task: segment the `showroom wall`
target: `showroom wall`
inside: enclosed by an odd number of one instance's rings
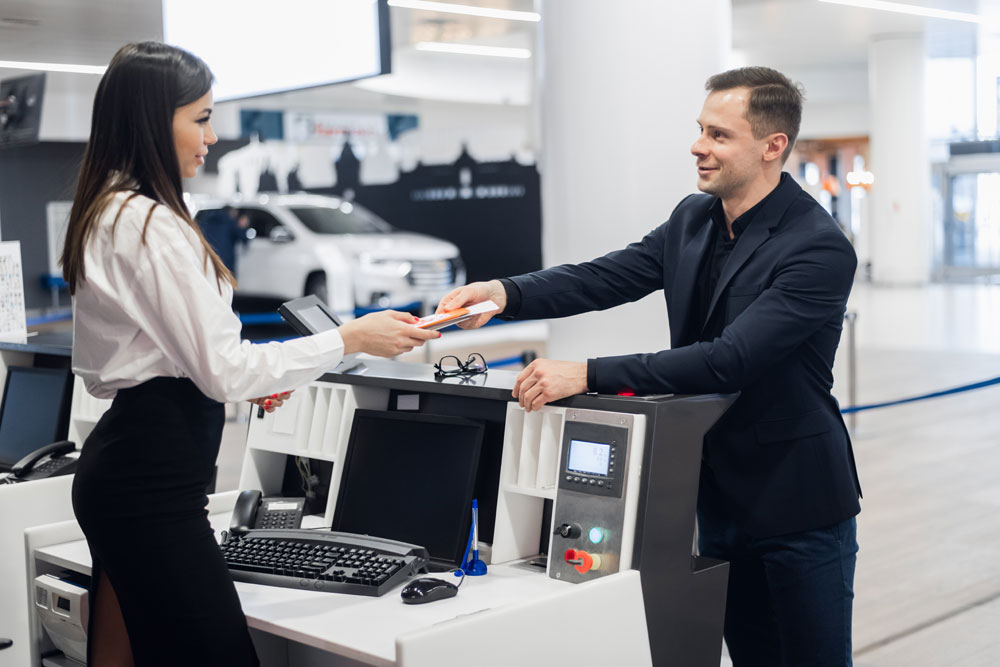
[[[303,92],[218,104],[213,125],[222,139],[237,139],[240,133],[239,114],[241,108],[342,111],[375,114],[412,114],[418,117],[418,128],[401,135],[393,150],[392,164],[381,165],[381,169],[362,169],[362,176],[383,182],[395,180],[393,169],[410,171],[419,164],[453,164],[464,149],[478,162],[507,161],[516,156],[521,164],[534,165],[535,151],[530,139],[531,108],[523,104],[491,104],[405,98],[348,86],[334,86],[320,94]],[[52,305],[51,293],[41,285],[49,270],[46,228],[46,207],[48,202],[72,198],[72,186],[90,127],[91,105],[100,77],[93,75],[48,73],[39,144],[0,150],[0,238],[22,241],[27,309],[40,309]],[[215,192],[215,176],[208,173],[185,184],[193,192]],[[334,173],[333,163],[340,152],[342,140],[337,139],[324,150],[330,175]],[[534,266],[540,253],[537,214],[532,218],[534,247],[528,264]],[[60,304],[69,304],[64,293]]]
[[[716,12],[713,2],[684,14],[673,8],[661,19],[645,21],[648,37],[632,23],[620,33],[630,36],[629,44],[609,42],[610,31],[595,28],[595,35],[578,40],[580,53],[559,56],[571,23],[580,17],[552,15],[561,27],[549,35],[550,61],[490,62],[474,58],[446,64],[427,55],[401,51],[394,61],[394,74],[359,83],[218,104],[213,122],[220,137],[233,140],[240,135],[239,110],[248,108],[406,114],[416,115],[419,129],[402,134],[392,147],[390,159],[363,163],[362,178],[385,184],[419,164],[451,164],[465,149],[478,162],[506,161],[514,155],[521,164],[533,164],[540,152],[539,108],[532,103],[533,67],[557,73],[540,82],[551,101],[568,94],[548,130],[564,125],[574,129],[566,147],[553,143],[553,177],[576,183],[574,190],[591,193],[605,186],[613,192],[613,210],[592,223],[597,226],[582,239],[566,238],[590,223],[576,213],[569,229],[556,222],[549,230],[543,265],[587,258],[638,237],[666,215],[682,194],[694,191],[688,152],[704,76],[734,63],[726,61],[727,37],[719,29],[687,46],[687,26],[700,24],[702,12]],[[802,138],[867,134],[867,68],[848,64],[806,68],[788,73],[806,86],[807,98]],[[99,76],[49,73],[40,135],[43,142],[83,142],[89,131],[90,107]],[[44,230],[45,205],[54,192],[68,192],[75,167],[64,161],[45,173],[46,183],[25,187],[13,185],[32,179],[23,169],[19,179],[0,183],[0,237],[11,239],[27,230]],[[685,68],[666,67],[666,63],[687,60],[692,52],[704,52],[706,42],[719,46],[719,58]],[[194,192],[214,192],[218,183],[209,173],[186,184]],[[26,281],[36,285],[45,266],[26,256]],[[335,141],[321,157],[331,175],[340,146]],[[670,121],[679,128],[668,146],[657,123]],[[643,167],[669,159],[676,176]],[[49,295],[42,293],[29,300],[29,308],[49,305]],[[649,196],[658,177],[663,184],[662,195]],[[616,186],[618,174],[636,174],[635,178]],[[589,154],[584,160],[565,159],[577,150]],[[64,184],[50,174],[70,174]],[[652,145],[656,152],[647,159],[643,151]],[[612,55],[613,50],[631,54],[627,59]],[[571,64],[551,65],[566,56]],[[580,168],[583,180],[568,174]],[[0,162],[14,158],[0,152]]]

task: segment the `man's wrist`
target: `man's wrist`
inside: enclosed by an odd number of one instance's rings
[[[498,315],[501,319],[512,319],[516,317],[521,307],[521,295],[520,290],[514,281],[508,278],[502,278],[497,280],[504,292],[504,296],[505,302],[504,307]]]

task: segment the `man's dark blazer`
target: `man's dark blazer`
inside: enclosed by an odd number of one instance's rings
[[[687,394],[741,391],[740,397],[705,437],[698,509],[729,520],[753,537],[765,537],[829,526],[858,514],[860,489],[850,439],[832,392],[832,367],[857,262],[854,250],[832,218],[791,177],[785,176],[740,237],[722,269],[705,321],[695,321],[698,272],[716,232],[708,211],[717,198],[702,193],[684,198],[667,221],[636,243],[584,264],[558,266],[509,279],[518,289],[504,315],[524,320],[567,316],[632,302],[662,288],[670,322],[671,348],[659,352],[592,359],[588,363],[589,391]],[[707,320],[719,313],[725,325],[720,337],[700,343]]]

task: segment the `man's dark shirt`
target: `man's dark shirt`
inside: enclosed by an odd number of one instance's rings
[[[697,317],[690,320],[696,327],[705,322],[712,297],[724,266],[741,235],[752,223],[759,212],[778,187],[732,222],[733,238],[729,238],[721,199],[716,199],[709,211],[716,232],[711,240],[712,245],[699,270],[697,285],[697,294],[694,300]],[[721,336],[724,325],[722,312],[718,310],[716,315],[708,324],[703,331],[689,331],[685,339],[693,341],[710,341]],[[783,173],[781,179],[788,178],[787,174]]]

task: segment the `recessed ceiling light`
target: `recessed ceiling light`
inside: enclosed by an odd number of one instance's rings
[[[422,0],[389,0],[388,4],[393,7],[476,16],[491,18],[497,18],[518,21],[538,22],[541,18],[540,14],[534,12],[507,10]]]
[[[525,48],[497,47],[468,44],[433,42],[418,42],[415,46],[416,50],[423,51],[473,55],[515,58],[525,59],[531,57],[531,51]]]
[[[66,64],[0,60],[0,68],[22,69],[31,70],[61,72],[93,74],[102,74],[106,71],[106,66],[93,66]]]
[[[38,19],[11,17],[0,18],[0,23],[12,25],[36,27],[42,23]]]
[[[912,15],[973,23],[983,23],[983,18],[979,15],[970,13],[924,7],[903,3],[884,0],[819,0],[820,2],[900,13]]]

